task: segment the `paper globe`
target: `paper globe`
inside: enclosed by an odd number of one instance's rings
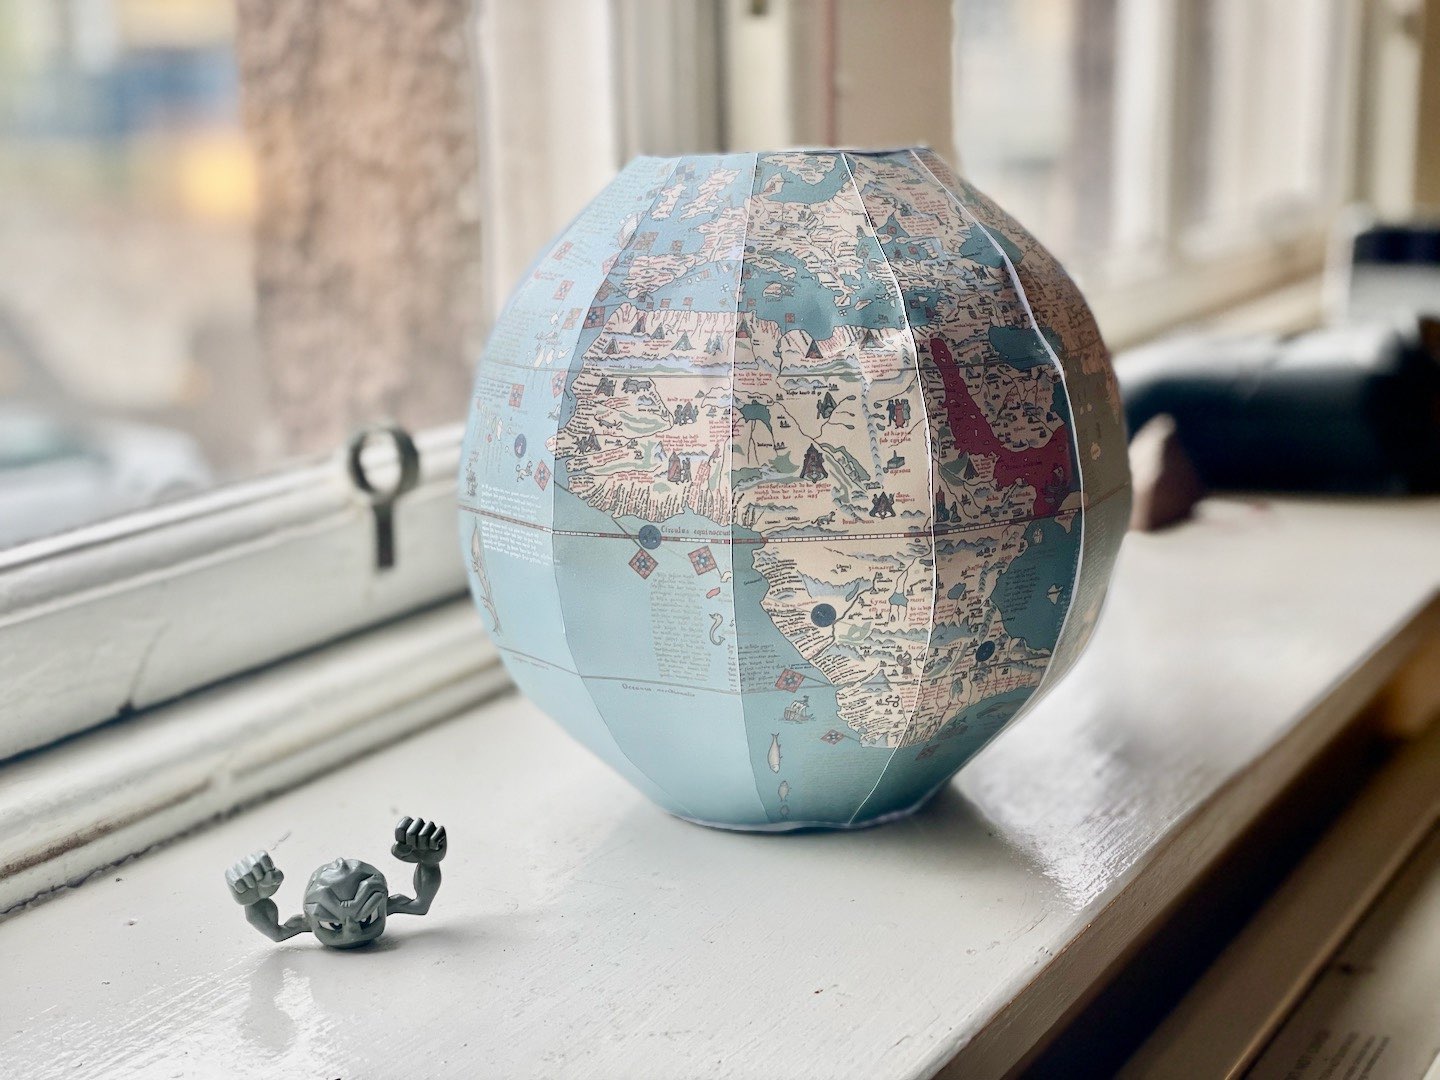
[[[874,152],[804,151],[634,160],[538,259],[498,320],[478,371],[461,472],[461,534],[474,597],[516,683],[539,707],[666,810],[702,823],[749,829],[866,825],[916,808],[1073,661],[1093,626],[1128,513],[1129,483],[1121,408],[1107,352],[1078,290],[1038,242],[926,149]]]

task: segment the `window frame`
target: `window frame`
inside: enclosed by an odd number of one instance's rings
[[[343,455],[0,551],[0,760],[40,747],[105,722],[465,593],[456,501],[462,427],[453,425],[419,432],[420,478],[394,505],[396,560],[392,569],[377,570],[374,510],[348,477]],[[366,446],[366,472],[382,479],[396,458],[392,444]]]

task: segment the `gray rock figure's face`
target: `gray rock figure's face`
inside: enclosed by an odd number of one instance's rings
[[[388,904],[388,887],[383,874],[375,867],[362,861],[338,858],[316,870],[307,884],[303,908],[313,933],[325,946],[342,949],[365,945],[379,938],[384,931]]]

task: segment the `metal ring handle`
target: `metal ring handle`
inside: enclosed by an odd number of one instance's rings
[[[356,488],[372,497],[374,503],[391,503],[418,484],[420,465],[419,452],[409,433],[398,425],[379,424],[360,428],[348,442],[347,471]],[[362,459],[363,450],[371,438],[381,435],[388,436],[394,444],[400,468],[399,476],[393,489],[386,491],[378,490],[367,476]]]

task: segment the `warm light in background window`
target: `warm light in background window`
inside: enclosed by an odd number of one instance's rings
[[[249,221],[255,212],[256,192],[254,161],[248,146],[238,133],[222,133],[190,137],[182,141],[176,152],[176,183],[180,204],[187,213],[196,217]]]
[[[233,3],[216,3],[212,0],[120,0],[115,5],[117,20],[123,36],[127,41],[159,47],[187,47],[203,41],[223,43],[231,40],[235,29]]]

